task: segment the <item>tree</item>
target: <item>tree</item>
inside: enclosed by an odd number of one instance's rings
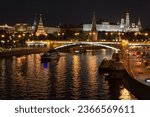
[[[38,36],[38,40],[46,40],[46,36],[41,34],[41,35]]]

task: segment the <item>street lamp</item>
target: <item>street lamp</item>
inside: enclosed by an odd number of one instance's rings
[[[21,38],[23,36],[19,35],[18,34],[18,38]]]
[[[58,36],[60,36],[60,33],[58,33]]]
[[[147,37],[148,37],[148,33],[144,33],[145,39],[148,40]]]
[[[0,42],[4,44],[6,42],[4,40],[0,40],[2,41]]]
[[[3,38],[5,38],[5,35],[3,34],[0,36]]]
[[[91,31],[89,34],[90,35],[92,35]]]
[[[75,34],[75,39],[78,39],[79,33],[75,33],[74,36]]]
[[[137,42],[137,37],[138,33],[136,32],[134,33],[135,39]]]

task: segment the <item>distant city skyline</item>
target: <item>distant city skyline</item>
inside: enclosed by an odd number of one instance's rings
[[[0,14],[0,24],[6,24],[13,25],[16,23],[26,23],[33,24],[34,20],[35,14],[40,15],[38,14],[43,14],[43,19],[44,25],[50,25],[54,24],[56,25],[60,23],[65,24],[78,24],[85,23],[89,21],[92,21],[92,14],[94,10],[95,12],[97,21],[99,19],[103,19],[112,22],[117,22],[127,10],[128,10],[131,15],[131,20],[132,18],[133,22],[137,22],[137,19],[140,18],[142,23],[142,26],[146,28],[149,27],[150,29],[150,17],[149,13],[150,9],[150,1],[144,0],[110,0],[101,1],[97,0],[46,0],[14,0],[12,1],[8,0],[4,0],[6,1],[1,1]]]

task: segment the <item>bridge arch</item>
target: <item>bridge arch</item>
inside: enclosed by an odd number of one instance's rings
[[[107,45],[98,43],[96,42],[74,42],[72,43],[71,43],[59,46],[59,47],[54,48],[55,50],[62,49],[62,48],[75,46],[82,45],[91,45],[104,47],[110,49],[117,51],[121,50],[120,49]]]

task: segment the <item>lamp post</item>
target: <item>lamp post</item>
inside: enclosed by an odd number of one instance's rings
[[[1,38],[5,38],[5,35],[3,34],[2,33]]]
[[[108,33],[106,31],[105,36],[106,41],[108,38]]]
[[[137,42],[137,37],[138,33],[136,32],[134,33],[135,39]]]
[[[145,36],[145,40],[148,41],[148,33],[145,33],[144,36]]]
[[[75,39],[75,40],[79,40],[79,33],[74,33]]]
[[[57,36],[58,41],[59,40],[61,35],[58,31]]]

